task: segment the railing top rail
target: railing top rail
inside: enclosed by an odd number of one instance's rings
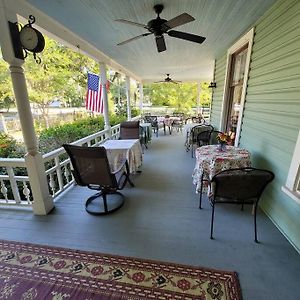
[[[108,130],[103,130],[96,133],[90,135],[79,140],[72,142],[71,144],[75,145],[79,145],[83,144],[100,136],[103,134],[108,133]],[[52,159],[53,158],[64,153],[65,151],[63,147],[61,147],[59,148],[54,150],[43,155],[43,159],[46,160]],[[116,126],[111,127],[111,129],[117,129],[120,125],[121,124],[114,125]]]
[[[23,158],[0,158],[0,165],[3,167],[26,167],[25,159]]]

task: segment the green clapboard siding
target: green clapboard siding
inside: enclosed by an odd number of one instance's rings
[[[240,146],[249,149],[252,155],[253,166],[272,170],[275,174],[275,181],[266,189],[260,206],[296,248],[300,251],[300,205],[283,193],[280,188],[285,184],[300,127],[300,0],[279,0],[255,25],[255,33],[252,51],[248,84],[244,112],[240,142]],[[212,114],[212,123],[218,125],[220,116],[225,75],[226,55],[217,59],[215,71],[218,88],[213,95]]]
[[[223,96],[224,87],[225,81],[226,67],[227,55],[226,54],[221,57],[221,58],[216,60],[215,69],[215,82],[217,83],[217,87],[213,90],[213,98],[211,110],[211,123],[214,127],[216,129],[220,128],[219,127],[220,119],[221,115],[221,111]]]

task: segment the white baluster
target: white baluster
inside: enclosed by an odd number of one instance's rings
[[[63,183],[62,172],[59,160],[59,158],[57,155],[55,158],[55,162],[56,170],[58,181],[60,191],[63,190]]]
[[[29,189],[25,180],[23,180],[23,193],[26,199],[28,204],[31,204],[30,193],[31,195],[30,189]]]
[[[14,198],[14,199],[16,203],[17,204],[21,203],[21,199],[18,187],[17,182],[15,178],[15,175],[12,167],[7,167],[7,174],[9,175],[10,183],[10,184]]]
[[[67,164],[64,168],[64,175],[68,183],[70,181],[69,178],[70,174]]]
[[[50,173],[49,177],[50,175],[49,185],[51,189],[52,193],[53,196],[55,193],[55,188],[56,186],[55,181],[53,177],[53,173]]]
[[[7,202],[8,202],[8,198],[7,189],[3,180],[1,178],[1,188],[0,190],[4,197],[6,201]]]

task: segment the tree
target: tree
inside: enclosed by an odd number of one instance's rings
[[[15,106],[15,101],[13,95],[12,85],[10,75],[9,76],[8,64],[1,59],[0,62],[0,108],[5,108],[8,112],[10,108],[10,107]]]
[[[69,106],[81,106],[83,101],[86,90],[87,75],[85,71],[87,68],[99,74],[97,63],[91,59],[79,53],[74,52],[57,42],[46,37],[45,36],[46,45],[45,49],[40,55],[42,62],[37,64],[29,53],[24,65],[26,72],[26,77],[28,85],[29,97],[30,101],[35,103],[40,110],[44,118],[47,127],[49,105],[56,99],[60,100]]]
[[[162,83],[160,84],[150,84],[144,86],[144,96],[150,98],[153,105],[160,106],[165,106],[174,107],[177,112],[188,112],[197,105],[197,83],[182,83],[178,84],[170,83]],[[211,98],[211,93],[209,89],[207,83],[201,83],[200,105],[205,106],[209,105]]]

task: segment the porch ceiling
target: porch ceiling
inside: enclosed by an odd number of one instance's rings
[[[14,1],[16,12],[27,19],[29,12],[35,15],[37,19],[36,23],[49,32],[63,39],[68,40],[69,31],[92,45],[118,64],[122,66],[134,77],[145,82],[161,80],[170,72],[172,79],[185,81],[206,80],[212,79],[214,59],[227,48],[244,33],[253,26],[256,21],[276,0],[174,0],[68,0],[53,0],[49,1],[39,0]],[[177,30],[205,36],[206,40],[202,45],[170,37],[165,35],[167,51],[161,53],[157,52],[153,35],[142,38],[121,46],[117,46],[118,43],[146,32],[146,29],[113,21],[121,18],[145,24],[151,19],[157,17],[152,7],[160,2],[165,7],[160,17],[168,20],[184,12],[193,16],[195,21],[177,28]],[[63,25],[67,30],[61,30],[53,22]],[[79,43],[81,49],[85,50],[85,44]]]

